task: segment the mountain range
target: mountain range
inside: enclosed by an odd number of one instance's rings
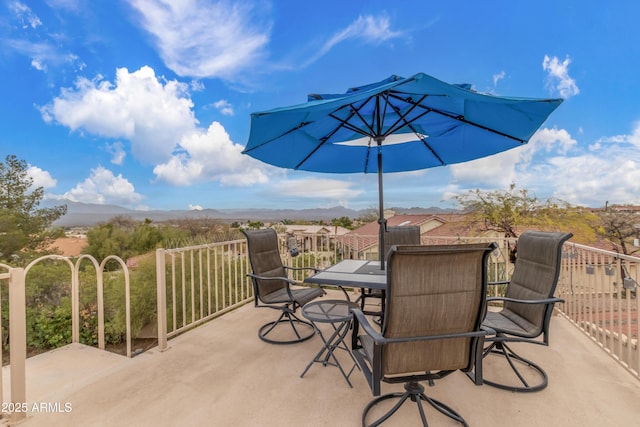
[[[326,221],[345,216],[351,218],[358,218],[368,213],[371,209],[356,210],[339,206],[328,208],[298,209],[218,209],[184,210],[135,210],[115,205],[94,204],[66,201],[62,203],[58,201],[46,200],[41,203],[41,207],[50,207],[61,204],[67,204],[67,214],[56,221],[53,225],[61,227],[90,226],[107,222],[115,216],[125,216],[141,221],[148,219],[157,222],[189,218],[199,218],[216,219],[227,222],[237,221],[242,222],[251,221],[274,222],[285,220],[297,220],[306,221],[321,220]],[[389,208],[399,214],[440,214],[450,212],[454,210],[434,207],[427,208],[414,207],[410,208]]]

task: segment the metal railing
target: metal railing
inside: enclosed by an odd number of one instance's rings
[[[638,379],[639,377],[637,317],[638,307],[636,288],[640,272],[638,265],[640,259],[573,243],[566,243],[563,249],[562,268],[556,294],[566,301],[556,305],[557,311],[567,318]],[[249,270],[245,239],[227,242],[176,249],[157,251],[158,293],[158,340],[161,349],[167,349],[167,339],[201,323],[253,300],[253,290],[246,274]],[[377,257],[377,236],[361,235],[300,234],[296,236],[279,235],[280,249],[284,264],[295,267],[311,267],[323,269],[343,259],[372,259]],[[513,265],[509,260],[509,248],[516,239],[477,237],[422,236],[421,244],[443,244],[485,242],[495,241],[499,246],[489,259],[490,264],[488,269],[490,281],[505,281],[511,277]],[[293,279],[302,281],[309,272],[295,271]],[[501,291],[500,287],[491,287],[492,294],[496,295]]]
[[[246,277],[248,270],[245,239],[226,242],[207,244],[175,249],[157,249],[156,255],[158,342],[161,351],[167,349],[167,340],[172,337],[248,302],[253,299],[253,293],[249,282]]]
[[[562,275],[555,294],[566,302],[557,306],[561,313],[587,335],[599,346],[636,377],[640,379],[640,362],[638,356],[638,321],[637,316],[640,305],[637,296],[637,288],[640,277],[640,258],[619,254],[569,242],[564,244]]]

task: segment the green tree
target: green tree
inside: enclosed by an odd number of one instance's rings
[[[341,226],[349,229],[353,226],[353,222],[350,218],[346,216],[344,216],[337,218],[333,218],[331,221],[331,225],[335,227],[336,226]]]
[[[8,155],[4,163],[0,163],[0,237],[0,260],[7,261],[12,260],[21,252],[25,252],[43,250],[55,238],[60,236],[62,230],[50,228],[53,222],[66,214],[67,209],[66,205],[57,206],[50,208],[40,208],[39,206],[44,196],[44,187],[33,188],[33,178],[29,176],[27,163],[23,160],[19,160],[15,155]]]
[[[259,221],[248,221],[247,225],[249,229],[259,229],[265,226],[263,222],[258,220]]]
[[[84,252],[93,256],[100,261],[110,255],[116,255],[125,260],[130,257],[146,253],[155,250],[164,240],[163,229],[153,225],[151,220],[147,219],[142,222],[136,222],[132,218],[124,216],[116,216],[107,223],[98,225],[90,229],[87,233],[87,246]]]

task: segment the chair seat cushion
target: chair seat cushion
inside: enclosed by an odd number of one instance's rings
[[[316,298],[324,295],[324,291],[320,288],[316,287],[308,287],[310,288],[291,289],[294,298],[299,305],[302,306]],[[263,296],[261,299],[265,303],[270,304],[291,302],[288,294],[285,288],[282,288]]]
[[[541,333],[541,328],[529,322],[525,319],[507,309],[502,309],[501,311],[495,312],[489,311],[486,315],[483,325],[495,330],[500,333],[505,333],[521,337],[529,338],[533,338],[537,336]]]

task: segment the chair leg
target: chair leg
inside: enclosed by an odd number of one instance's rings
[[[492,354],[504,357],[513,372],[523,386],[519,386],[500,383],[483,378],[483,383],[498,388],[515,392],[534,392],[539,391],[547,387],[548,383],[548,377],[546,373],[540,366],[516,353],[504,342],[493,342],[484,352],[485,357]],[[527,380],[518,367],[519,365],[530,371],[538,380],[535,385],[530,385],[530,381]]]
[[[424,387],[416,381],[412,381],[404,385],[405,393],[392,393],[381,396],[373,400],[365,407],[362,417],[362,423],[363,427],[368,426],[374,427],[379,425],[388,419],[409,399],[417,404],[418,409],[423,426],[428,426],[427,420],[422,403],[424,401],[428,403],[441,413],[467,427],[468,425],[464,418],[449,406],[437,400],[430,398],[424,394]],[[400,400],[387,412],[371,424],[367,424],[366,419],[369,411],[376,405],[381,402],[392,398],[396,398]]]
[[[260,327],[258,333],[260,340],[273,344],[292,344],[301,342],[312,338],[315,334],[315,329],[311,323],[301,319],[295,315],[295,313],[288,308],[284,308],[279,318]],[[277,326],[287,323],[289,325],[295,335],[296,338],[290,339],[272,339],[266,336],[277,328]],[[310,329],[303,336],[298,329],[301,328],[305,328]]]

